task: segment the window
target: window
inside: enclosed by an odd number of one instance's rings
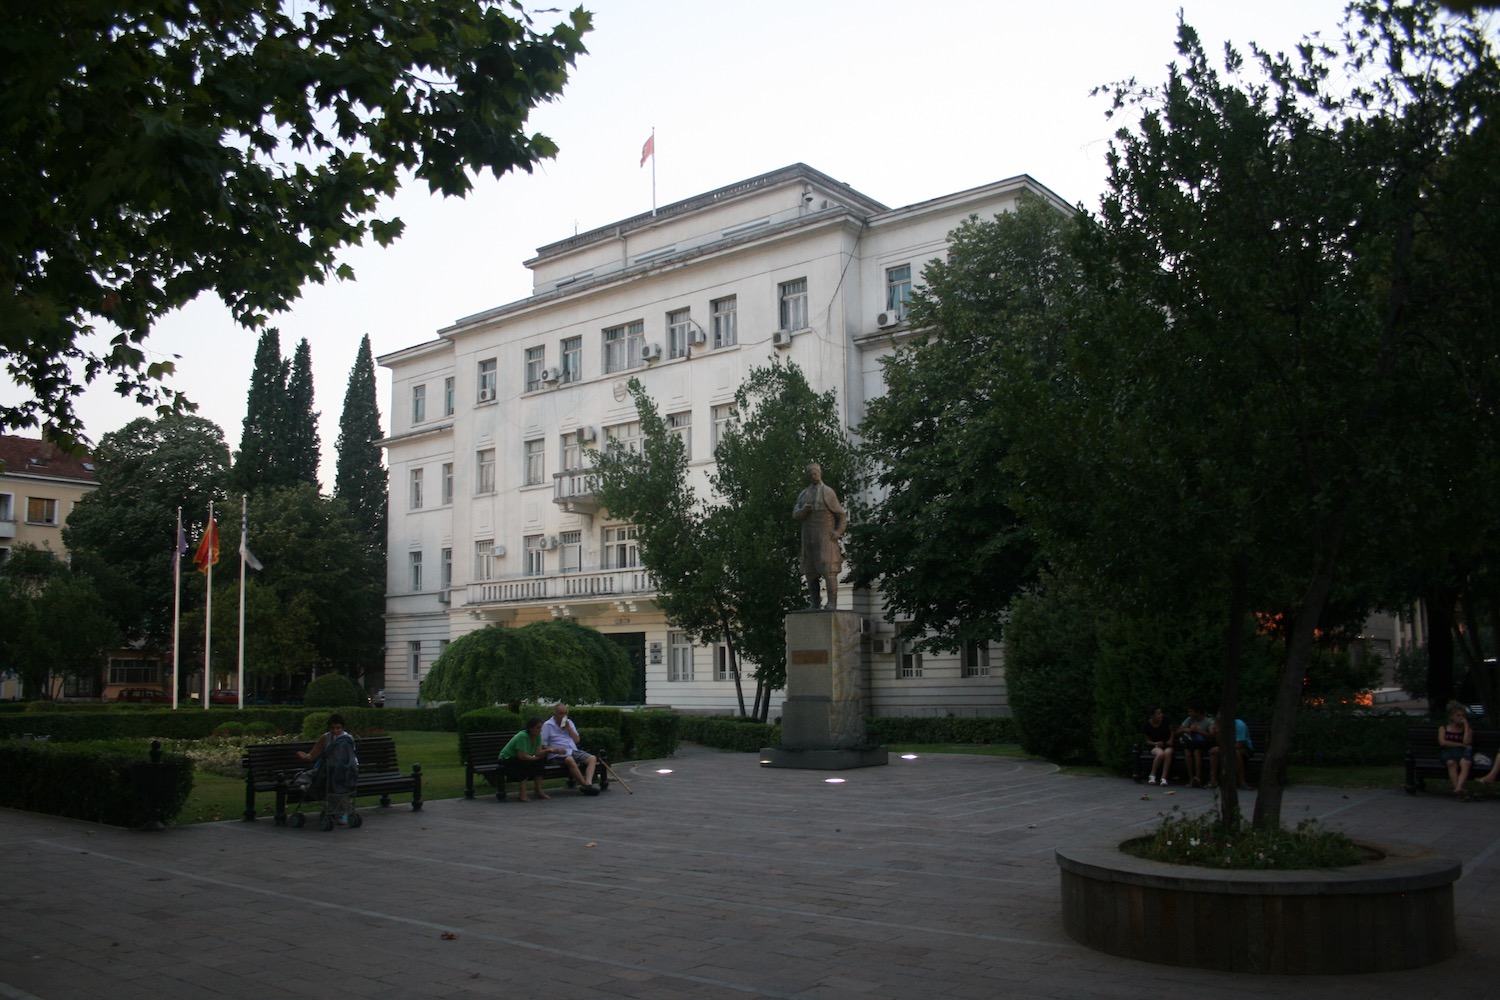
[[[495,475],[495,449],[484,449],[477,452],[477,463],[476,494],[494,493],[496,488]]]
[[[983,642],[967,641],[962,644],[961,652],[962,658],[962,677],[990,677],[990,656],[988,644]]]
[[[418,640],[408,641],[408,655],[412,680],[420,680],[421,674],[421,642]]]
[[[454,473],[454,466],[452,462],[441,465],[441,504],[446,505],[451,505],[453,501]]]
[[[909,264],[886,269],[886,310],[895,312],[899,318],[905,318],[907,305],[911,292],[911,269]]]
[[[560,451],[561,471],[568,472],[583,468],[582,451],[582,445],[576,432],[562,434]]]
[[[523,541],[524,561],[523,573],[527,576],[540,576],[545,574],[545,559],[543,545],[544,535],[537,534],[525,536]]]
[[[667,313],[667,332],[668,358],[679,358],[687,355],[690,344],[691,322],[689,309],[683,309]]]
[[[525,349],[524,382],[524,388],[526,392],[535,392],[543,388],[542,373],[544,368],[545,354],[545,348],[539,346]]]
[[[0,521],[9,521],[13,520],[13,498],[12,494],[0,494]]]
[[[444,379],[444,385],[443,410],[445,416],[451,416],[455,413],[456,379],[451,376]]]
[[[624,526],[606,527],[603,531],[604,569],[625,569],[638,567],[637,529],[633,524]]]
[[[667,415],[666,424],[668,431],[676,436],[683,443],[684,459],[690,462],[692,457],[691,411]]]
[[[453,563],[452,555],[453,551],[451,546],[440,549],[440,586],[442,590],[451,590],[453,579],[452,569]]]
[[[779,284],[779,313],[780,329],[787,331],[801,330],[808,327],[808,309],[807,282],[805,278]]]
[[[637,453],[641,452],[642,444],[641,424],[637,421],[616,425],[606,428],[606,439],[610,448]]]
[[[426,385],[417,385],[412,387],[412,424],[418,424],[426,420],[425,405]]]
[[[714,300],[710,303],[711,309],[711,330],[712,348],[717,349],[737,344],[737,297],[731,296],[723,299]]]
[[[108,665],[107,684],[156,685],[161,683],[161,664],[157,660],[137,658],[110,658]]]
[[[423,469],[418,468],[410,470],[409,499],[409,505],[411,509],[421,509],[423,505]]]
[[[544,474],[544,442],[541,438],[524,442],[524,484],[528,486],[538,485],[543,482]]]
[[[474,542],[474,572],[473,577],[475,581],[487,581],[493,578],[494,556],[494,539],[484,539]]]
[[[899,670],[899,676],[903,678],[914,678],[923,676],[922,654],[915,649],[916,637],[909,636],[904,626],[897,634]]]
[[[26,519],[28,523],[37,524],[54,525],[58,523],[57,519],[58,501],[54,499],[29,497],[27,501],[27,512]]]
[[[734,676],[729,655],[729,647],[722,643],[715,646],[715,680],[720,681],[732,680]]]
[[[581,570],[582,531],[577,530],[560,533],[558,537],[560,554],[560,571],[566,573],[575,573]]]
[[[561,372],[560,383],[565,384],[581,380],[582,364],[583,339],[580,335],[563,339],[561,343]]]
[[[419,592],[422,588],[422,561],[423,553],[419,551],[409,552],[410,584],[411,592]]]
[[[715,449],[723,439],[728,428],[733,419],[737,416],[737,412],[733,404],[716,405],[711,408],[712,430],[712,444]]]
[[[618,372],[637,366],[640,362],[641,349],[644,343],[644,321],[636,321],[629,324],[607,329],[603,331],[604,349],[604,369],[606,373]]]
[[[688,682],[693,680],[693,648],[684,632],[668,632],[668,682]]]
[[[478,362],[478,385],[477,402],[493,402],[497,397],[497,360],[492,358]]]

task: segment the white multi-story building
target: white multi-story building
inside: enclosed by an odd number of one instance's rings
[[[416,704],[418,684],[447,642],[479,627],[567,616],[614,636],[636,662],[635,701],[685,710],[728,710],[737,703],[722,648],[693,647],[656,609],[652,580],[638,562],[634,529],[598,507],[583,469],[583,447],[640,435],[626,381],[638,377],[688,446],[691,469],[703,484],[736,390],[750,370],[778,356],[795,360],[817,391],[834,390],[846,425],[858,425],[868,399],[882,391],[879,361],[906,335],[905,304],[926,263],[945,254],[948,234],[966,218],[1010,211],[1024,192],[1069,207],[1035,180],[1022,176],[893,210],[805,165],[797,164],[542,247],[531,261],[535,287],[529,297],[459,320],[432,340],[379,358],[392,374],[387,620],[386,696],[389,704]],[[975,647],[950,658],[914,655],[880,616],[879,596],[843,590],[839,603],[867,617],[870,710],[877,715],[1001,714],[1007,707],[997,651]]]

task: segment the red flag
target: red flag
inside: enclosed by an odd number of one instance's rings
[[[646,141],[643,146],[640,164],[643,167],[646,160],[654,155],[654,132]]]
[[[194,556],[194,561],[199,571],[206,574],[210,566],[215,564],[219,561],[220,549],[216,522],[211,519],[203,534]]]

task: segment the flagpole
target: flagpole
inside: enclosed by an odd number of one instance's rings
[[[206,571],[207,580],[205,622],[204,669],[201,690],[201,696],[204,710],[209,710],[209,688],[211,676],[211,621],[213,570],[214,559],[209,558]],[[210,500],[208,508],[208,522],[205,533],[214,531],[213,501]]]
[[[653,126],[651,132],[652,160],[652,214],[654,217],[657,213],[656,167],[657,158],[655,154],[654,141],[655,131]]]
[[[239,606],[238,669],[237,679],[238,689],[238,708],[243,711],[245,694],[245,660],[245,595],[246,573],[247,531],[247,496],[242,494],[242,527],[240,543]]]
[[[182,510],[180,505],[177,509],[177,529],[174,544],[174,602],[172,672],[172,707],[175,711],[179,706],[180,650],[179,646],[180,630],[181,582],[181,562],[186,549],[182,524]]]

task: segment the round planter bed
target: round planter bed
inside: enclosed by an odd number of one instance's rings
[[[1101,952],[1162,964],[1249,973],[1342,974],[1389,971],[1420,967],[1450,958],[1456,947],[1452,886],[1461,873],[1461,863],[1416,846],[1363,844],[1373,860],[1350,868],[1286,871],[1232,870],[1168,864],[1137,858],[1114,844],[1057,848],[1065,929],[1072,939]]]

